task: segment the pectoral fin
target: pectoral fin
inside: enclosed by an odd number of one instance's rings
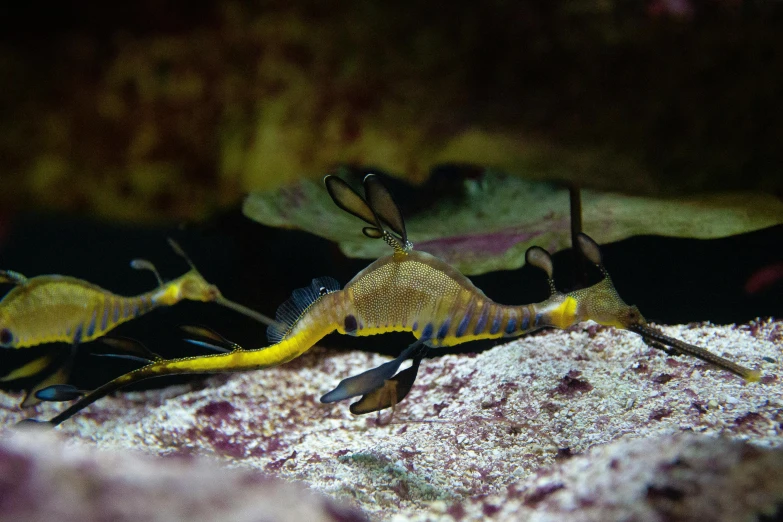
[[[382,387],[364,395],[361,399],[350,406],[350,412],[356,415],[369,413],[382,410],[388,408],[393,408],[405,398],[410,391],[417,375],[421,360],[421,358],[415,358],[412,366],[400,372],[392,378],[385,381]]]
[[[84,393],[72,385],[64,384],[55,384],[41,389],[35,392],[35,398],[41,401],[54,402],[70,401],[80,398]]]
[[[419,339],[407,348],[395,359],[357,375],[349,377],[340,382],[337,387],[320,398],[321,403],[330,403],[362,395],[369,394],[386,386],[385,382],[393,377],[403,362],[409,358],[418,356],[418,352],[422,352],[424,340]]]

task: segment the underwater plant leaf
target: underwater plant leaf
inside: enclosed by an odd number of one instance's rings
[[[409,237],[417,249],[433,254],[469,275],[518,268],[524,264],[526,249],[537,244],[552,253],[570,247],[569,195],[566,189],[551,183],[530,181],[489,171],[477,178],[464,178],[460,196],[448,195],[428,203],[425,210],[405,216]],[[645,234],[706,239],[730,236],[783,223],[783,202],[769,194],[746,192],[719,193],[666,199],[582,190],[583,230],[601,244]],[[332,201],[321,183],[304,180],[273,191],[251,193],[244,202],[243,212],[247,217],[268,226],[301,229],[339,243],[341,249],[348,257],[373,259],[389,253],[384,243],[365,240],[361,221],[338,208]]]

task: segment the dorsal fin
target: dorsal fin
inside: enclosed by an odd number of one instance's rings
[[[109,335],[98,338],[98,342],[111,350],[101,349],[99,345],[92,349],[91,355],[100,356],[122,358],[139,361],[146,364],[163,360],[161,356],[148,349],[147,346],[138,340],[126,337]],[[117,354],[115,350],[120,350],[124,354]]]
[[[408,240],[404,220],[399,208],[393,200],[392,196],[375,174],[368,174],[364,179],[365,197],[370,208],[381,222],[389,227],[397,236],[403,246],[407,244]]]
[[[340,290],[341,286],[337,280],[329,276],[312,279],[310,286],[294,290],[291,297],[278,308],[276,314],[276,322],[267,328],[267,338],[270,343],[278,343],[287,335],[306,310],[326,294]]]

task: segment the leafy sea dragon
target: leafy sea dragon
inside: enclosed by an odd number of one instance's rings
[[[207,282],[179,246],[169,239],[173,249],[188,262],[191,270],[174,280],[164,283],[153,264],[145,260],[138,259],[131,262],[132,268],[150,270],[158,280],[159,286],[151,291],[135,296],[120,296],[83,280],[63,275],[44,275],[28,278],[14,271],[0,271],[0,281],[16,285],[0,301],[0,347],[8,349],[20,349],[61,341],[70,344],[71,352],[62,365],[32,387],[22,403],[23,407],[30,406],[42,400],[57,400],[57,395],[51,393],[69,378],[75,346],[101,337],[119,325],[136,318],[158,307],[173,305],[183,300],[214,302],[242,313],[267,324],[274,324],[273,320],[224,297],[217,287]],[[50,352],[8,372],[0,381],[8,381],[36,376],[46,372],[58,356],[58,349]]]
[[[645,338],[653,347],[696,357],[750,381],[758,380],[759,374],[701,348],[666,336],[646,323],[636,307],[624,304],[602,264],[598,246],[586,235],[578,235],[578,245],[582,253],[602,271],[603,279],[595,285],[565,294],[556,291],[552,277],[552,263],[548,253],[537,246],[527,250],[527,262],[545,270],[552,295],[543,302],[518,306],[501,305],[493,301],[455,269],[432,255],[414,250],[408,240],[402,215],[388,192],[373,174],[364,179],[365,198],[361,196],[339,177],[327,176],[324,181],[329,194],[338,206],[369,224],[362,232],[370,238],[381,238],[393,248],[393,253],[377,260],[360,272],[341,290],[336,280],[327,277],[314,279],[309,287],[299,289],[277,310],[276,322],[266,330],[270,346],[247,350],[235,344],[228,353],[152,361],[147,365],[123,375],[87,394],[49,422],[56,426],[93,402],[126,385],[149,378],[174,374],[232,372],[260,369],[279,365],[298,357],[332,331],[361,337],[395,331],[410,331],[417,339],[398,358],[345,380],[320,399],[323,403],[363,396],[350,407],[353,413],[360,414],[392,407],[404,398],[412,386],[421,361],[429,348],[452,346],[472,340],[519,336],[544,327],[565,328],[586,320],[633,331]],[[396,373],[406,359],[414,360],[411,367]]]

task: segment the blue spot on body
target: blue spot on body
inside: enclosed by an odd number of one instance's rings
[[[101,331],[105,331],[107,328],[109,313],[109,307],[104,305],[103,316],[102,315],[101,325],[100,327]]]
[[[132,306],[131,313],[132,317],[137,317],[139,314],[139,302],[134,301]]]
[[[430,339],[432,336],[433,331],[433,327],[432,323],[427,323],[427,324],[424,328],[421,337],[421,339]]]
[[[509,334],[513,334],[516,328],[516,318],[514,317],[510,317],[505,329],[505,333],[511,335]]]
[[[467,329],[470,318],[470,316],[466,315],[460,322],[455,333],[455,337],[460,337],[464,335]]]
[[[113,322],[116,323],[119,321],[120,309],[120,302],[118,301],[114,301],[113,306]]]
[[[450,319],[447,319],[441,326],[438,331],[437,336],[438,340],[442,340],[446,337],[450,324]]]
[[[537,313],[534,320],[534,325],[535,327],[539,326],[541,320],[543,316],[543,313]]]
[[[88,338],[92,336],[95,332],[97,316],[97,311],[96,309],[93,313],[89,323],[86,330],[86,335]]]
[[[478,335],[483,332],[486,327],[487,320],[488,318],[489,306],[485,306],[483,309],[481,314],[474,329],[474,335]]]
[[[76,326],[73,338],[73,344],[78,344],[81,342],[82,336],[83,326],[84,325],[80,324]]]
[[[414,331],[418,330],[418,321],[415,321],[413,324],[412,328]]]
[[[499,309],[495,316],[494,316],[490,329],[490,334],[495,335],[493,334],[497,334],[500,330],[501,326],[501,316],[500,311]]]
[[[530,319],[529,315],[526,310],[525,316],[522,321],[521,324],[521,330],[527,330],[529,326],[529,319]]]

